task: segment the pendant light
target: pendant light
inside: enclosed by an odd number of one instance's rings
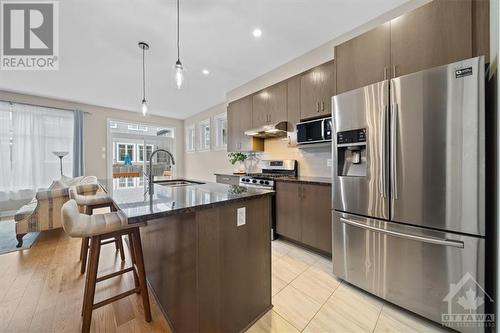
[[[148,109],[148,108],[145,96],[145,51],[149,49],[149,45],[147,43],[143,42],[139,42],[138,45],[142,50],[142,74],[143,94],[143,98],[141,104],[141,111],[144,117],[145,116],[146,116]]]
[[[174,78],[176,86],[179,90],[181,88],[184,82],[184,71],[183,66],[180,60],[180,37],[179,30],[179,0],[177,0],[177,54],[178,58],[175,64],[174,69]]]

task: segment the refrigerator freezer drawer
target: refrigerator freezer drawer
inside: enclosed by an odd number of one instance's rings
[[[332,224],[333,242],[333,270],[334,274],[350,283],[391,302],[439,323],[442,323],[442,315],[466,313],[485,313],[484,304],[474,309],[464,309],[459,300],[462,296],[467,299],[466,292],[470,290],[487,301],[488,296],[484,292],[484,282],[485,242],[483,238],[447,233],[372,219],[334,211]],[[461,286],[460,290],[453,290],[452,283]],[[475,328],[469,328],[464,331],[475,331]],[[459,331],[465,329],[456,327]]]

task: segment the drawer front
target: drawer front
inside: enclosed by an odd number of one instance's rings
[[[453,314],[470,313],[457,302],[462,297],[467,298],[467,292],[471,290],[487,304],[488,296],[480,289],[485,287],[485,239],[478,237],[467,236],[402,225],[343,213],[333,212],[332,226],[333,240],[333,273],[348,282],[389,301],[439,323],[443,320],[441,315],[450,313],[449,305]],[[476,309],[470,309],[471,313],[485,313],[485,306],[480,304]],[[458,290],[453,290],[452,284],[463,286]]]
[[[216,175],[216,182],[230,185],[238,185],[239,183],[239,176],[225,175]]]

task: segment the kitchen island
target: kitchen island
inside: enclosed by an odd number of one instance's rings
[[[117,207],[127,215],[129,223],[148,223],[141,230],[142,243],[147,277],[150,287],[174,332],[242,332],[271,308],[271,250],[270,246],[271,202],[273,191],[248,188],[224,184],[206,183],[179,184],[160,182],[155,184],[155,193],[151,199],[144,195],[143,180],[139,178],[122,180],[116,179],[106,186]]]

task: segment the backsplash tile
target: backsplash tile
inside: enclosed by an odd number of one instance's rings
[[[299,173],[300,176],[316,177],[331,177],[331,166],[328,166],[328,160],[331,159],[331,146],[302,149],[294,147],[288,147],[288,138],[282,138],[266,139],[264,145],[264,152],[256,154],[260,160],[269,159],[294,159],[298,161]]]

